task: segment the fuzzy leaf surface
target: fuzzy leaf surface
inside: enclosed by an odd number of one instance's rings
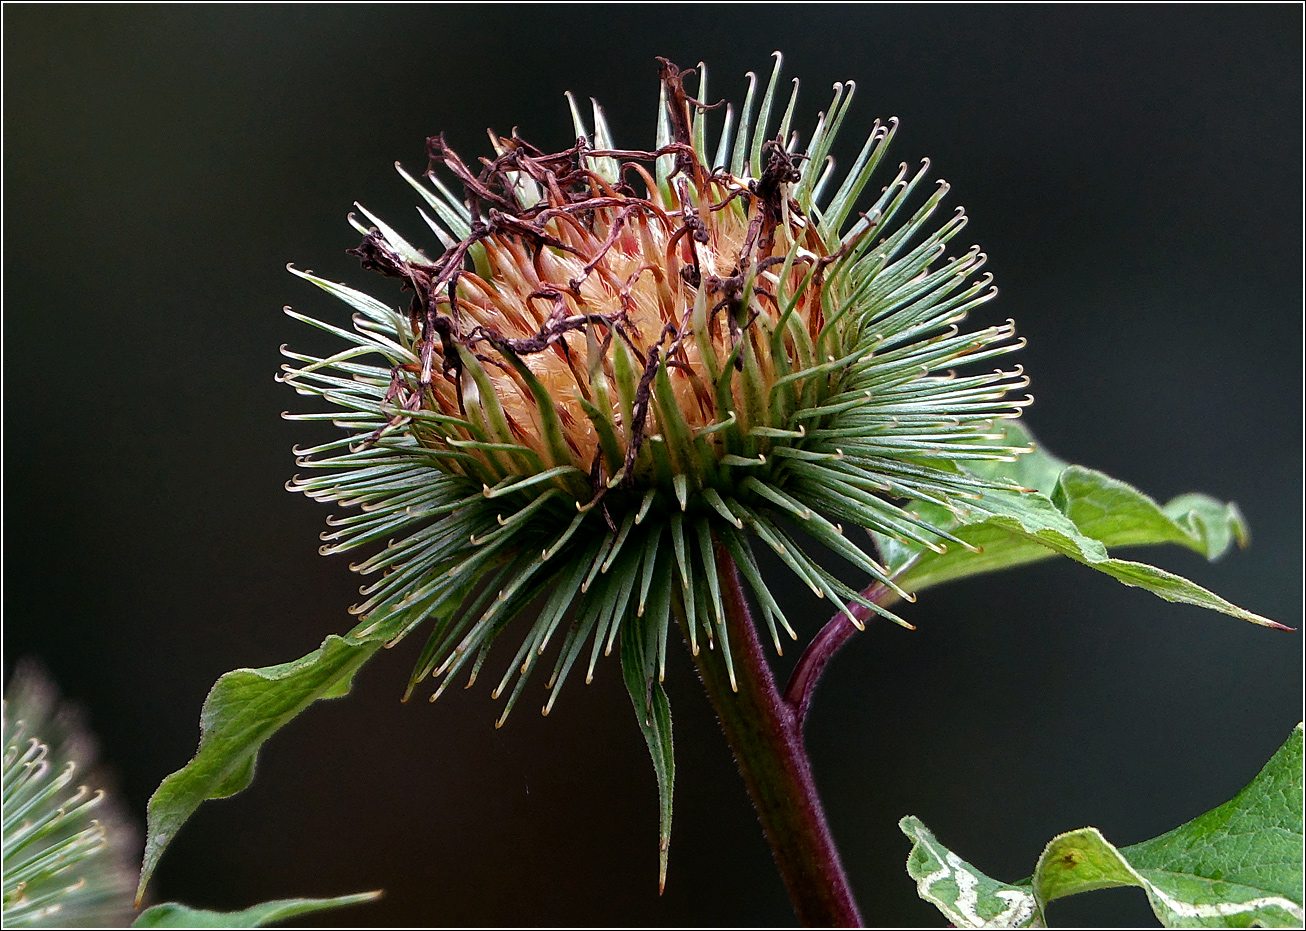
[[[252,782],[258,750],[270,736],[317,700],[344,696],[349,693],[355,672],[382,644],[378,641],[361,641],[331,634],[318,649],[296,661],[257,669],[236,669],[220,677],[205,700],[200,716],[200,743],[196,755],[187,765],[165,778],[150,799],[147,810],[148,833],[138,895],[143,892],[163,852],[190,815],[206,800],[229,797],[245,789]]]
[[[980,550],[976,553],[954,544],[939,554],[915,544],[877,535],[876,539],[892,573],[899,572],[898,583],[910,590],[1063,555],[1113,577],[1127,585],[1144,588],[1167,600],[1198,605],[1263,625],[1276,626],[1274,622],[1236,606],[1179,575],[1142,563],[1108,556],[1106,548],[1175,542],[1215,560],[1236,543],[1244,546],[1249,538],[1246,524],[1236,506],[1199,494],[1184,494],[1163,506],[1132,486],[1097,471],[1069,464],[1039,447],[1012,463],[981,462],[967,468],[975,476],[1013,484],[1013,491],[988,491],[965,515],[954,515],[935,505],[916,505],[913,510]],[[1023,426],[1008,424],[1007,442],[1032,443],[1032,439]]]
[[[1300,723],[1252,783],[1227,803],[1159,837],[1124,848],[1116,848],[1091,826],[1057,836],[1045,848],[1030,880],[1007,885],[984,875],[943,846],[917,818],[907,816],[899,824],[914,846],[906,864],[922,898],[934,904],[958,927],[981,928],[1044,927],[1047,904],[1070,894],[1117,886],[1138,886],[1144,890],[1156,915],[1165,927],[1302,927],[1303,915],[1303,731]]]
[[[263,927],[278,921],[326,910],[367,903],[380,897],[380,890],[329,898],[294,898],[270,901],[242,910],[225,912],[191,908],[179,903],[163,903],[144,909],[132,924],[133,928],[250,928]]]

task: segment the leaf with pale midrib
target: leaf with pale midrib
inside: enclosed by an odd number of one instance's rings
[[[1095,828],[1084,828],[1054,837],[1042,853],[1032,877],[1017,884],[1003,883],[986,876],[943,846],[918,818],[908,816],[899,824],[913,844],[907,865],[922,898],[934,904],[958,927],[981,928],[1044,927],[1047,904],[1065,896],[1108,887],[1137,886],[1144,890],[1158,918],[1167,927],[1301,927],[1303,920],[1303,731],[1300,723],[1258,776],[1232,800],[1158,838],[1117,849]]]

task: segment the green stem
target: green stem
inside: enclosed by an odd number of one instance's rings
[[[860,927],[861,920],[832,838],[812,776],[797,714],[779,693],[758,638],[730,553],[718,544],[715,556],[721,575],[726,628],[731,645],[737,688],[732,690],[729,674],[717,650],[701,649],[695,663],[752,798],[799,921],[806,926]],[[682,628],[685,623],[683,612],[678,612]]]

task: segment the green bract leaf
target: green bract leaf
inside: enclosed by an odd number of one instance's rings
[[[133,923],[134,928],[255,928],[298,916],[336,908],[367,903],[381,897],[381,891],[369,892],[322,899],[308,898],[295,898],[270,901],[243,910],[228,912],[194,909],[178,903],[162,903],[143,910]]]
[[[935,505],[919,504],[909,509],[974,548],[952,545],[940,554],[913,542],[875,535],[891,571],[901,572],[897,583],[910,590],[1064,555],[1133,586],[1142,587],[1167,600],[1204,606],[1263,626],[1283,626],[1230,603],[1185,578],[1146,564],[1107,556],[1107,547],[1176,542],[1216,560],[1235,542],[1245,546],[1249,534],[1238,507],[1198,494],[1182,495],[1163,507],[1134,487],[1096,471],[1069,464],[1039,448],[1010,463],[984,461],[968,464],[965,471],[979,478],[1011,484],[1013,491],[987,489],[968,511],[953,514]],[[1006,443],[1034,445],[1028,431],[1015,423],[1006,424]]]
[[[653,761],[659,792],[659,892],[665,887],[673,806],[673,795],[675,771],[671,716],[666,692],[656,675],[656,643],[649,643],[651,633],[656,633],[653,626],[640,623],[627,623],[621,630],[622,642],[621,656],[625,682],[634,706],[639,726],[647,742]]]
[[[196,756],[184,767],[164,779],[147,804],[148,835],[138,892],[139,900],[162,853],[187,818],[206,800],[228,797],[241,791],[252,782],[257,753],[264,741],[318,699],[340,697],[349,693],[355,671],[379,648],[381,644],[330,635],[318,649],[296,661],[258,669],[237,669],[220,677],[203,704],[200,721],[201,738]]]
[[[1044,927],[1046,905],[1059,898],[1084,891],[1119,886],[1138,886],[1145,891],[1156,915],[1166,927],[1300,927],[1303,922],[1303,731],[1300,723],[1254,781],[1229,802],[1157,838],[1124,848],[1115,848],[1093,827],[1058,835],[1045,849],[1030,880],[1017,884],[1004,884],[982,874],[941,845],[916,817],[903,818],[899,826],[914,843],[907,865],[921,897],[933,903],[959,928]]]

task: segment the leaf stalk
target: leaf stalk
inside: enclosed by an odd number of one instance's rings
[[[858,631],[850,619],[850,614],[863,623],[875,615],[870,609],[856,602],[850,602],[845,609],[838,610],[807,646],[794,668],[785,690],[783,700],[792,711],[800,734],[817,684],[826,667],[837,653]],[[885,583],[875,582],[861,593],[865,599],[886,608],[900,600],[900,596]]]

